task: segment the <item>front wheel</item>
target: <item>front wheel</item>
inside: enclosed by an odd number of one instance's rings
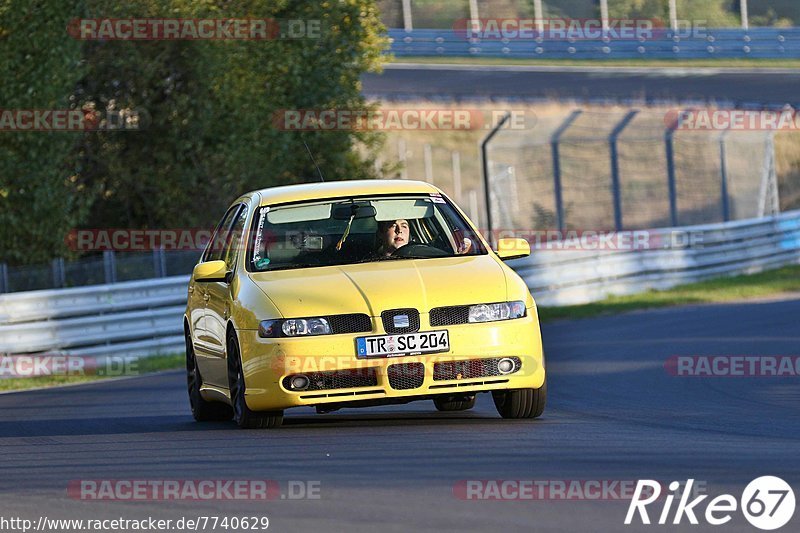
[[[543,413],[546,404],[547,388],[546,380],[541,388],[535,389],[525,389],[498,391],[492,392],[494,402],[497,410],[501,417],[508,419],[537,418]]]
[[[233,417],[240,428],[249,429],[259,429],[278,428],[283,422],[283,411],[258,412],[250,410],[245,401],[245,385],[238,343],[235,337],[232,333],[228,338],[227,346],[229,387],[233,411]]]

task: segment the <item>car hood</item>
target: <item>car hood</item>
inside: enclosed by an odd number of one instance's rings
[[[505,301],[507,292],[505,275],[500,265],[489,255],[427,259],[421,260],[409,259],[270,272],[250,273],[251,278],[276,306],[283,317],[304,317],[351,313],[366,313],[372,316],[379,316],[383,310],[402,308],[415,308],[424,314],[434,307]]]

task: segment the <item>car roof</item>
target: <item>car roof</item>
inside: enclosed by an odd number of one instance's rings
[[[353,180],[320,182],[274,187],[254,191],[246,196],[256,193],[261,196],[260,205],[270,205],[308,200],[333,198],[368,195],[416,193],[421,194],[442,193],[437,187],[422,181],[372,179],[374,180]]]

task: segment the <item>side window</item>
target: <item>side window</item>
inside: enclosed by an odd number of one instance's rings
[[[226,245],[225,253],[223,257],[226,263],[228,270],[232,271],[235,267],[237,258],[242,245],[242,236],[244,232],[245,223],[247,218],[247,208],[245,205],[241,210],[234,221],[230,231],[230,237]]]
[[[216,229],[203,255],[202,262],[206,262],[223,259],[224,255],[230,235],[230,229],[235,216],[241,208],[241,204],[237,204],[229,209]]]

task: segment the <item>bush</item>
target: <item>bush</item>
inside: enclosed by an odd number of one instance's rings
[[[212,226],[231,201],[246,190],[317,179],[302,140],[307,142],[329,180],[375,177],[374,154],[382,139],[377,134],[361,132],[285,132],[272,127],[273,113],[282,109],[365,108],[359,81],[363,72],[380,68],[384,32],[372,0],[321,2],[311,0],[245,1],[133,0],[122,3],[109,0],[41,0],[31,18],[38,22],[26,26],[25,17],[12,7],[2,14],[3,37],[13,60],[5,58],[3,96],[24,95],[3,100],[8,108],[93,107],[102,116],[110,110],[139,112],[143,127],[137,131],[99,131],[76,133],[14,133],[3,137],[0,200],[5,204],[0,215],[0,261],[19,263],[42,261],[64,252],[63,239],[72,227],[129,227],[140,228]],[[259,18],[321,20],[321,38],[252,41],[76,41],[66,34],[67,21],[72,18]],[[39,65],[38,70],[18,78],[12,88],[5,80],[27,60]],[[34,93],[26,90],[27,82],[36,85]]]

